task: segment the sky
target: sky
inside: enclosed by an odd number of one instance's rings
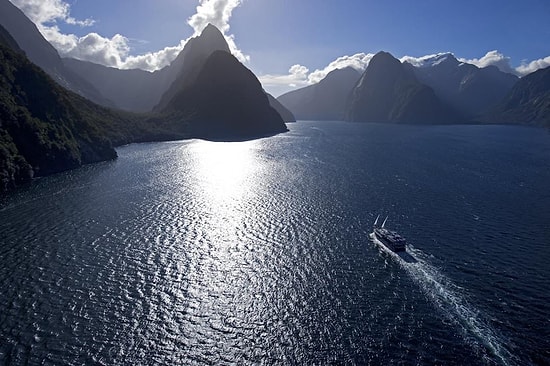
[[[459,60],[481,66],[495,65],[502,70],[521,76],[550,65],[550,0],[482,0],[383,0],[160,0],[10,0],[34,21],[42,33],[64,57],[73,57],[119,68],[139,68],[151,71],[167,66],[177,55],[189,38],[198,35],[208,23],[214,24],[224,33],[234,55],[257,75],[266,90],[276,96],[290,90],[317,82],[333,69],[350,66],[362,71],[376,52],[384,50],[403,60],[414,62],[424,56],[451,51]]]

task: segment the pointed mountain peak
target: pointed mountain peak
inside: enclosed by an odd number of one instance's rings
[[[372,64],[373,68],[379,65],[397,65],[402,63],[399,60],[389,53],[384,51],[381,51],[374,55],[369,64],[369,65],[368,69]]]
[[[382,51],[374,55],[364,73],[363,76],[364,78],[367,74],[378,73],[387,73],[385,72],[394,73],[401,73],[403,69],[402,64],[399,60],[389,53]]]
[[[202,52],[207,52],[209,56],[209,54],[217,50],[223,50],[229,52],[229,47],[225,38],[219,29],[213,25],[209,23],[203,30],[200,35],[193,38],[190,46],[193,48],[200,48]]]
[[[164,109],[179,90],[188,86],[194,81],[209,56],[216,51],[224,51],[230,54],[231,52],[228,44],[225,38],[218,28],[209,23],[203,30],[200,35],[190,39],[175,60],[171,63],[169,71],[174,75],[170,78],[174,80],[162,97],[159,103],[154,110],[160,110]]]
[[[210,23],[202,30],[200,35],[196,37],[194,42],[204,44],[203,48],[204,47],[211,48],[212,51],[217,50],[224,50],[230,53],[229,47],[225,38],[220,30],[215,26]]]
[[[380,51],[374,55],[373,58],[373,59],[377,58],[378,59],[384,59],[388,60],[392,59],[396,59],[395,57],[388,52],[382,51]]]
[[[202,30],[201,34],[202,35],[200,36],[211,33],[209,34],[219,33],[220,35],[222,34],[220,30],[214,25],[212,23],[208,23],[206,27]]]

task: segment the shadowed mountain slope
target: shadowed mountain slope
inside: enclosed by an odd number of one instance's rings
[[[256,76],[229,53],[224,51],[216,51],[209,56],[201,70],[191,83],[183,82],[173,98],[168,103],[165,110],[185,117],[190,123],[190,130],[194,136],[217,139],[236,138],[243,138],[283,132],[287,130],[282,118],[270,105],[267,96]]]
[[[352,93],[346,118],[348,121],[365,122],[386,122],[409,123],[436,124],[454,123],[460,120],[459,116],[439,99],[431,88],[419,82],[413,72],[390,54],[385,52],[380,52],[373,57]]]
[[[350,93],[362,74],[350,67],[342,69],[333,70],[322,80],[319,83],[286,93],[278,97],[277,100],[290,110],[298,120],[341,120],[345,117],[347,103]]]

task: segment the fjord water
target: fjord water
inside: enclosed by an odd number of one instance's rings
[[[193,140],[177,142],[131,145],[118,149],[119,159],[42,179],[2,200],[0,207],[0,364],[334,364],[436,364],[503,365],[550,363],[550,190],[550,135],[546,130],[508,126],[406,126],[329,122],[297,122],[288,133],[261,140],[229,143]],[[406,236],[417,263],[407,263],[379,249],[368,237],[376,215],[389,215],[387,226]]]

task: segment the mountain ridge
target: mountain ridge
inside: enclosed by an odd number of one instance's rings
[[[390,54],[386,52],[379,52],[372,59],[351,94],[346,120],[356,122],[387,122],[431,124],[436,123],[453,123],[460,120],[459,115],[441,101],[431,88],[419,82],[413,72]]]
[[[518,123],[537,126],[541,126],[550,128],[550,67],[538,70],[520,79],[504,99],[494,108],[488,113],[483,116],[482,121],[493,123]]]
[[[345,116],[348,97],[353,87],[359,79],[361,75],[358,71],[350,67],[333,70],[322,80],[318,83],[310,86],[286,93],[278,97],[277,100],[290,110],[298,120],[342,120]]]
[[[99,104],[111,107],[115,105],[99,93],[90,83],[80,76],[65,67],[57,51],[42,35],[34,23],[18,8],[8,0],[0,0],[0,23],[13,38],[31,61],[40,67],[54,79],[58,83],[64,87],[77,93]]]

